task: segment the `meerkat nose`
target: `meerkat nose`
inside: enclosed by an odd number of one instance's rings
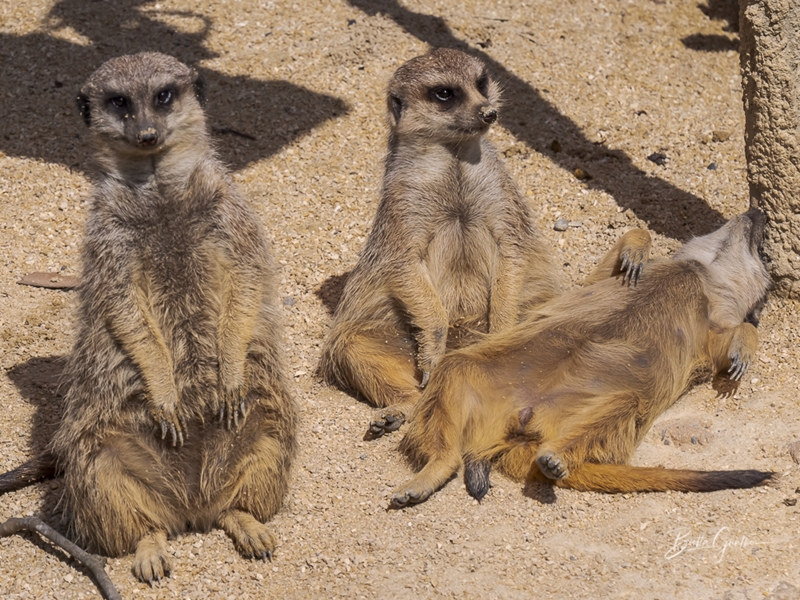
[[[497,110],[490,108],[480,108],[479,114],[482,120],[487,124],[491,124],[495,122],[497,118]]]
[[[145,146],[155,146],[158,141],[158,132],[153,128],[145,130],[138,133],[138,141],[140,145]]]

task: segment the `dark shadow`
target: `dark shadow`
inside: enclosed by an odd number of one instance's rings
[[[32,358],[25,362],[14,366],[7,372],[9,377],[26,401],[35,408],[31,426],[31,442],[30,455],[34,456],[43,452],[46,446],[56,431],[61,420],[63,409],[63,390],[59,389],[63,370],[66,364],[66,357],[60,356],[49,356]]]
[[[738,33],[739,29],[739,0],[707,0],[706,4],[698,4],[698,7],[710,20],[725,21],[726,25],[722,28],[727,32]]]
[[[345,285],[350,274],[350,271],[340,275],[333,275],[326,279],[314,293],[328,311],[332,316],[338,304]]]
[[[527,480],[522,491],[523,495],[539,502],[542,504],[554,504],[557,500],[554,486],[550,484],[535,480]]]
[[[8,370],[7,374],[26,401],[36,408],[31,423],[31,443],[28,455],[32,458],[42,453],[55,433],[61,421],[63,412],[63,393],[62,376],[66,363],[66,356],[50,356],[48,357],[35,357]],[[44,491],[42,503],[38,511],[41,518],[61,533],[67,535],[66,526],[63,520],[60,506],[61,490],[61,481],[57,478],[40,484]],[[90,571],[56,546],[38,535],[28,533],[23,535],[39,548],[79,570],[84,576],[91,577]]]
[[[88,76],[105,60],[119,55],[148,50],[170,54],[191,65],[217,57],[204,44],[212,26],[211,19],[199,13],[160,11],[144,0],[62,0],[53,7],[45,23],[46,31],[20,36],[0,34],[0,113],[3,117],[0,133],[0,150],[10,155],[36,158],[85,170],[89,153],[83,146],[87,136],[75,106],[76,93]],[[288,142],[306,133],[324,121],[347,111],[346,103],[337,98],[317,93],[284,81],[266,81],[243,76],[229,76],[210,69],[199,68],[207,80],[209,126],[215,131],[221,158],[236,170],[271,155]],[[217,100],[234,94],[236,102],[223,104]],[[161,18],[181,23],[180,29],[168,25]],[[71,36],[81,42],[66,41]]]
[[[653,230],[679,240],[688,240],[693,236],[708,233],[720,227],[724,222],[723,216],[700,198],[638,168],[625,153],[589,140],[575,123],[565,116],[536,89],[485,53],[454,36],[444,19],[412,11],[400,5],[398,0],[347,0],[370,17],[382,12],[410,34],[431,46],[457,49],[482,59],[503,88],[504,102],[500,121],[515,137],[572,174],[578,168],[590,173],[592,178],[583,180],[588,187],[602,190],[614,197],[619,206],[631,210]],[[554,152],[551,148],[552,141],[558,139],[562,152]]]
[[[737,37],[732,38],[722,35],[698,34],[695,34],[682,38],[681,42],[688,48],[692,50],[710,52],[724,52],[731,50],[738,52],[739,46],[739,41]]]
[[[712,378],[711,385],[716,394],[716,398],[732,398],[737,392],[740,385],[740,381],[733,381],[726,376],[720,374]]]

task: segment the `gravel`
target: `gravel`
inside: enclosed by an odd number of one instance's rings
[[[693,389],[657,422],[635,455],[634,464],[690,468],[759,468],[783,474],[774,487],[703,494],[668,493],[613,496],[525,487],[493,473],[493,487],[480,505],[471,499],[457,477],[424,504],[406,510],[386,512],[390,491],[411,473],[396,450],[401,434],[364,442],[370,407],[321,383],[314,373],[341,275],[351,269],[369,231],[379,192],[386,138],[384,88],[394,69],[432,44],[468,48],[484,57],[506,91],[500,121],[490,133],[558,254],[566,286],[576,285],[624,230],[641,225],[654,233],[657,255],[667,255],[691,236],[707,232],[748,207],[741,96],[733,1],[698,5],[695,0],[482,2],[468,0],[285,2],[182,0],[124,3],[32,0],[0,5],[0,277],[1,393],[0,469],[11,469],[39,451],[57,425],[57,373],[70,345],[74,292],[18,286],[20,277],[36,271],[77,274],[78,248],[89,189],[86,133],[74,107],[74,93],[92,70],[108,57],[140,50],[161,50],[200,67],[207,80],[209,118],[222,156],[269,229],[282,271],[280,295],[286,322],[285,348],[301,410],[300,449],[284,508],[271,523],[281,542],[272,563],[245,561],[221,531],[188,534],[170,541],[175,575],[158,588],[139,584],[130,574],[131,556],[108,560],[108,572],[125,598],[433,598],[530,598],[790,598],[800,595],[798,467],[798,305],[771,298],[762,317],[760,355],[735,395],[717,396],[707,382]],[[92,598],[98,594],[82,568],[41,540],[27,534],[0,540],[0,597]],[[61,483],[53,480],[0,497],[0,519],[38,513],[52,520]]]

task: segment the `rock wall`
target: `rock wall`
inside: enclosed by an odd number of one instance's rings
[[[751,204],[767,212],[770,223],[765,244],[765,250],[778,295],[800,298],[800,141],[797,137],[800,133],[800,4],[795,0],[740,0],[740,50],[744,108],[746,116],[745,144]]]

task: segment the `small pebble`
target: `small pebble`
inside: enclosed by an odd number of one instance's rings
[[[566,219],[560,218],[555,222],[554,226],[554,230],[557,231],[566,231],[569,227],[569,223]]]
[[[730,138],[731,134],[729,131],[723,130],[715,130],[712,134],[712,140],[715,142],[725,142]]]

